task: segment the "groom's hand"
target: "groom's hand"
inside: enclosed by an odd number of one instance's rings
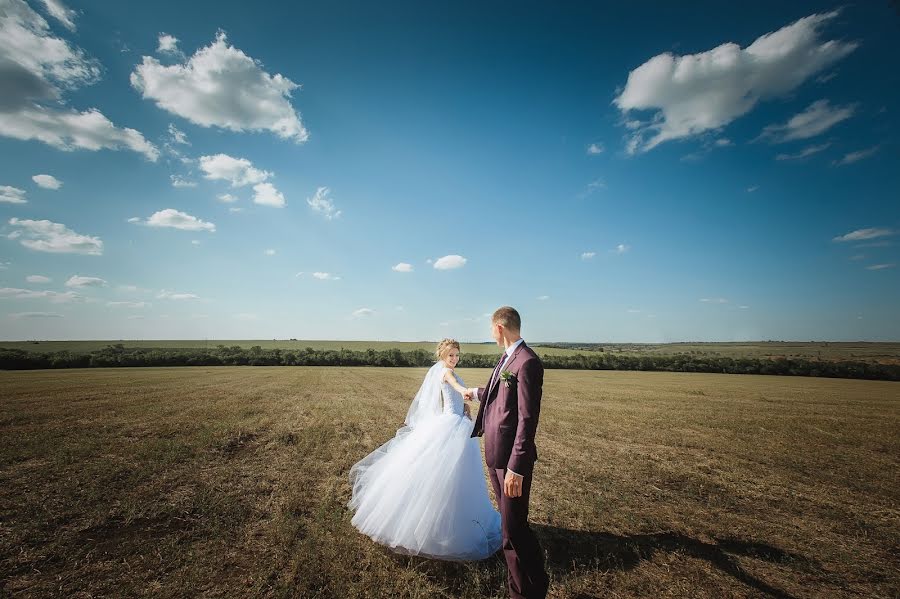
[[[473,399],[474,397],[474,391],[471,389],[467,389],[465,393],[463,395],[465,400],[469,401]]]
[[[522,493],[522,485],[523,477],[507,469],[504,482],[504,493],[509,497],[519,497]]]

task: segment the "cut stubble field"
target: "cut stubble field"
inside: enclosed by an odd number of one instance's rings
[[[0,371],[0,596],[341,597],[506,597],[506,570],[501,553],[481,562],[453,563],[396,555],[373,543],[350,526],[348,470],[352,464],[395,434],[426,368],[255,367],[184,367]],[[653,372],[548,370],[545,379],[530,520],[547,554],[552,597],[895,597],[900,595],[900,385],[891,382],[817,378]],[[489,370],[460,369],[469,385],[486,382]]]

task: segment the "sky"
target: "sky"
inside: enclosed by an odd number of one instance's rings
[[[900,175],[897,141],[900,137],[900,6],[891,2],[698,2],[689,12],[679,3],[321,2],[313,3],[34,1],[0,1],[0,339],[191,339],[490,340],[490,313],[503,304],[518,308],[526,340],[586,342],[900,340]]]

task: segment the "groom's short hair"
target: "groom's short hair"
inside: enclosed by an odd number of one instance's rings
[[[517,332],[521,331],[521,318],[517,310],[509,306],[503,306],[494,311],[492,318],[492,322],[501,324],[507,329]]]

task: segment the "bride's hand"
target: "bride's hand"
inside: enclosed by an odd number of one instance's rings
[[[469,418],[471,419],[470,406],[468,403],[464,404],[464,415]]]

